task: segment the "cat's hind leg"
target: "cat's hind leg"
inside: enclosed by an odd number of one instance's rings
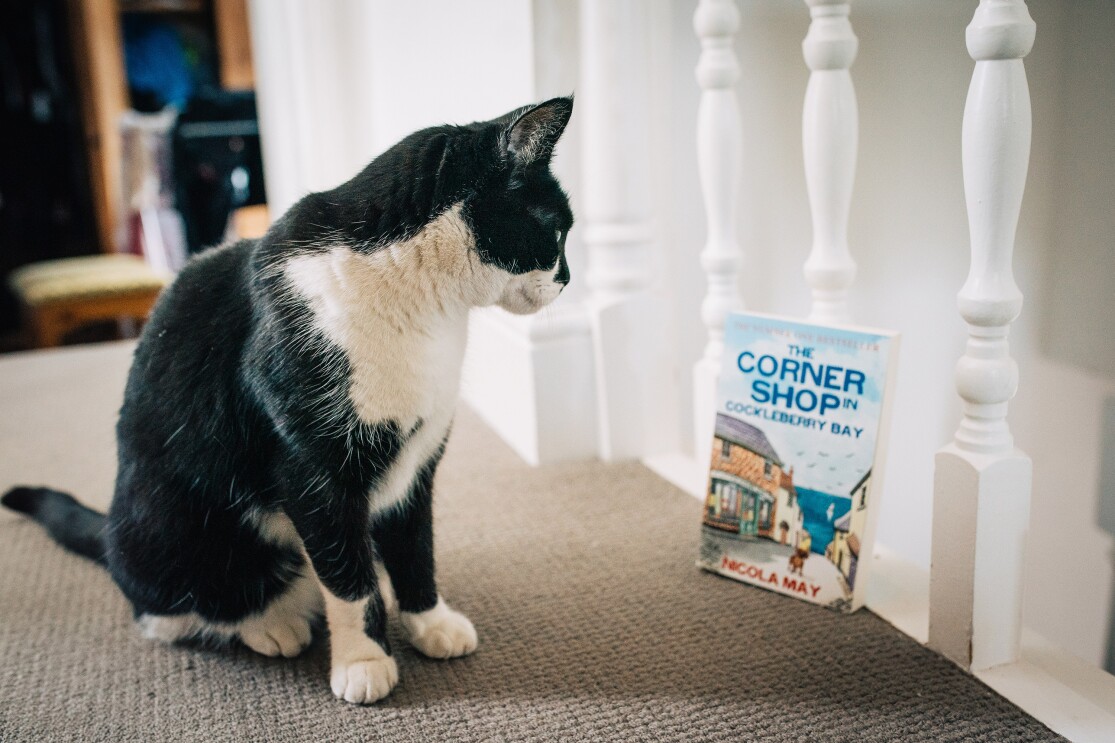
[[[170,644],[181,641],[190,640],[213,635],[207,622],[194,613],[174,615],[163,615],[148,613],[143,613],[137,617],[136,621],[141,633],[145,638]],[[226,632],[219,635],[219,640],[226,640],[231,639],[233,632]]]
[[[297,576],[283,593],[275,598],[260,612],[236,622],[217,622],[207,620],[195,613],[168,615],[143,613],[136,619],[143,637],[166,643],[197,640],[220,643],[230,642],[237,638],[252,651],[271,657],[295,657],[308,647],[312,639],[312,624],[322,613],[321,594],[316,580],[306,576]]]
[[[247,647],[263,655],[274,657],[295,657],[308,647],[312,639],[312,623],[321,616],[323,610],[320,590],[294,525],[286,515],[279,511],[265,511],[261,509],[251,509],[245,514],[244,522],[252,526],[263,541],[276,546],[298,551],[302,555],[299,572],[280,594],[271,600],[261,611],[238,622],[235,628],[236,634]]]
[[[295,657],[308,647],[312,639],[312,624],[321,613],[322,609],[321,595],[316,579],[301,574],[290,585],[285,592],[270,602],[262,612],[243,620],[237,624],[236,633],[244,644],[256,652],[268,656]]]
[[[217,589],[222,597],[240,596],[251,593],[248,587],[267,581],[275,581],[277,572],[283,574],[264,605],[236,620],[218,621],[203,617],[195,612],[168,615],[146,612],[139,616],[138,622],[144,637],[169,643],[194,639],[223,642],[237,639],[254,651],[267,656],[295,657],[308,647],[312,639],[312,625],[322,614],[322,598],[316,578],[302,550],[301,543],[288,519],[280,514],[250,513],[243,519],[264,543],[253,545],[243,534],[237,542],[239,551],[228,559],[230,565],[240,561],[248,564],[264,555],[268,556],[255,571],[243,571],[238,577],[239,583],[231,582]],[[276,549],[284,550],[287,556],[282,558]]]

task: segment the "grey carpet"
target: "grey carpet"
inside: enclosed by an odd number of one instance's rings
[[[473,657],[443,663],[422,658],[394,636],[402,681],[391,696],[373,707],[354,707],[335,700],[327,687],[327,638],[318,638],[305,656],[292,661],[261,658],[241,648],[217,651],[161,646],[141,639],[131,625],[129,608],[102,570],[53,546],[39,529],[18,520],[0,519],[0,741],[325,741],[1005,741],[1062,740],[1007,701],[864,610],[848,617],[696,570],[698,504],[639,465],[582,464],[529,468],[468,411],[462,411],[438,480],[439,581],[448,600],[473,618],[482,642]]]

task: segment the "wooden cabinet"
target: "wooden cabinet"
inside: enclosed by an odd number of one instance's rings
[[[90,171],[91,187],[97,223],[98,241],[103,252],[113,252],[117,219],[120,213],[121,175],[121,139],[119,129],[120,117],[130,106],[125,75],[122,21],[123,13],[156,13],[188,15],[203,23],[214,37],[219,77],[223,87],[231,89],[251,89],[254,82],[246,0],[68,0],[71,33]]]

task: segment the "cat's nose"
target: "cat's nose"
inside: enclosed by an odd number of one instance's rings
[[[563,253],[559,259],[559,266],[557,271],[554,276],[554,282],[561,284],[563,289],[570,282],[570,274],[568,264]]]

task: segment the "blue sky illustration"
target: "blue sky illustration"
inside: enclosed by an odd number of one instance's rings
[[[750,314],[734,314],[726,322],[724,365],[721,372],[717,410],[754,425],[765,433],[786,468],[792,467],[796,486],[840,496],[847,496],[873,462],[891,336],[878,333],[809,325],[782,319]],[[758,356],[769,354],[778,359],[789,357],[790,344],[814,348],[812,362],[858,369],[868,377],[863,396],[856,396],[858,409],[831,410],[824,416],[765,403],[756,403],[752,398],[752,382],[763,378],[756,372],[746,374],[735,365],[739,355],[746,347]],[[829,422],[824,431],[750,416],[739,410],[741,404],[799,415]],[[830,431],[833,423],[864,429],[860,438],[835,435]],[[825,342],[826,339],[877,345],[877,351]]]

